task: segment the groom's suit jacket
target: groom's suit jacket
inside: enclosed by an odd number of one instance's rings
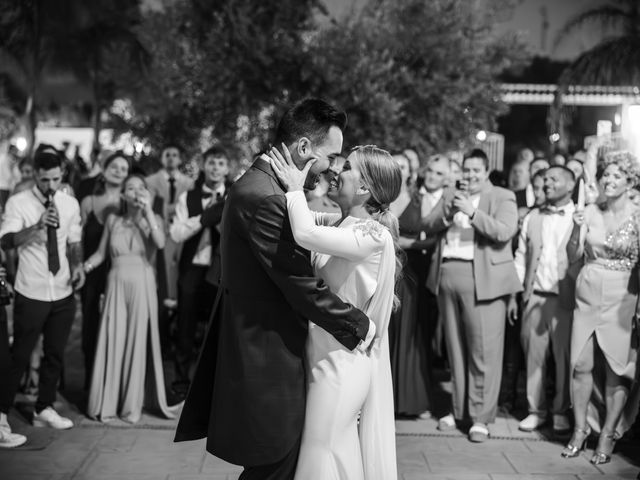
[[[216,304],[191,387],[177,428],[176,441],[189,440],[207,437],[207,451],[227,461],[244,466],[273,464],[288,454],[301,436],[304,420],[306,389],[304,359],[309,319],[325,329],[347,348],[354,349],[367,333],[370,321],[361,311],[341,301],[315,276],[310,263],[310,252],[295,244],[287,212],[285,192],[268,163],[260,159],[231,187],[223,213],[221,242],[222,276]]]

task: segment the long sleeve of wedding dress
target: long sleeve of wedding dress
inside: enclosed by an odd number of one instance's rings
[[[294,238],[297,244],[308,250],[342,258],[353,261],[358,261],[366,258],[376,251],[382,249],[384,245],[383,232],[370,229],[345,229],[316,224],[320,222],[325,223],[324,215],[309,210],[304,193],[300,191],[286,193],[290,221]]]
[[[307,349],[307,358],[309,362],[309,380],[306,417],[295,480],[396,480],[397,476],[393,396],[387,331],[393,305],[395,278],[395,251],[392,238],[388,230],[373,220],[360,220],[349,217],[338,227],[325,226],[327,218],[309,211],[303,192],[287,193],[287,208],[294,238],[299,245],[325,257],[319,274],[341,298],[359,308],[376,324],[377,333],[369,354],[357,351],[351,352],[338,347],[333,340],[320,329],[311,324]]]

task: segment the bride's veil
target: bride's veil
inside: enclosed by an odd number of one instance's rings
[[[394,296],[396,263],[393,239],[388,234],[385,238],[386,244],[382,251],[376,291],[364,312],[376,324],[377,332],[371,352],[372,364],[372,376],[370,389],[361,412],[359,433],[364,467],[364,477],[368,480],[397,480],[394,409],[388,333],[388,326],[391,316]]]

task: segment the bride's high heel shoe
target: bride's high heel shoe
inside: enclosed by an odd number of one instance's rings
[[[573,458],[578,456],[581,451],[585,449],[586,442],[591,432],[591,428],[583,429],[575,427],[572,437],[570,441],[561,453],[562,458]],[[582,439],[580,442],[578,436],[581,435]]]
[[[608,434],[601,432],[596,450],[590,461],[594,465],[599,465],[609,463],[611,460],[611,456],[616,442],[618,438],[615,433]],[[603,439],[605,439],[604,441],[609,444],[604,450],[602,447]]]

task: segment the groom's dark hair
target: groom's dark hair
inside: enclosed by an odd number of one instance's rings
[[[314,98],[308,98],[301,101],[285,112],[279,123],[276,133],[275,140],[275,145],[278,146],[282,143],[288,145],[300,138],[306,136],[314,143],[322,142],[326,137],[330,128],[334,125],[342,130],[346,129],[347,117],[346,113],[337,109],[322,99]]]

